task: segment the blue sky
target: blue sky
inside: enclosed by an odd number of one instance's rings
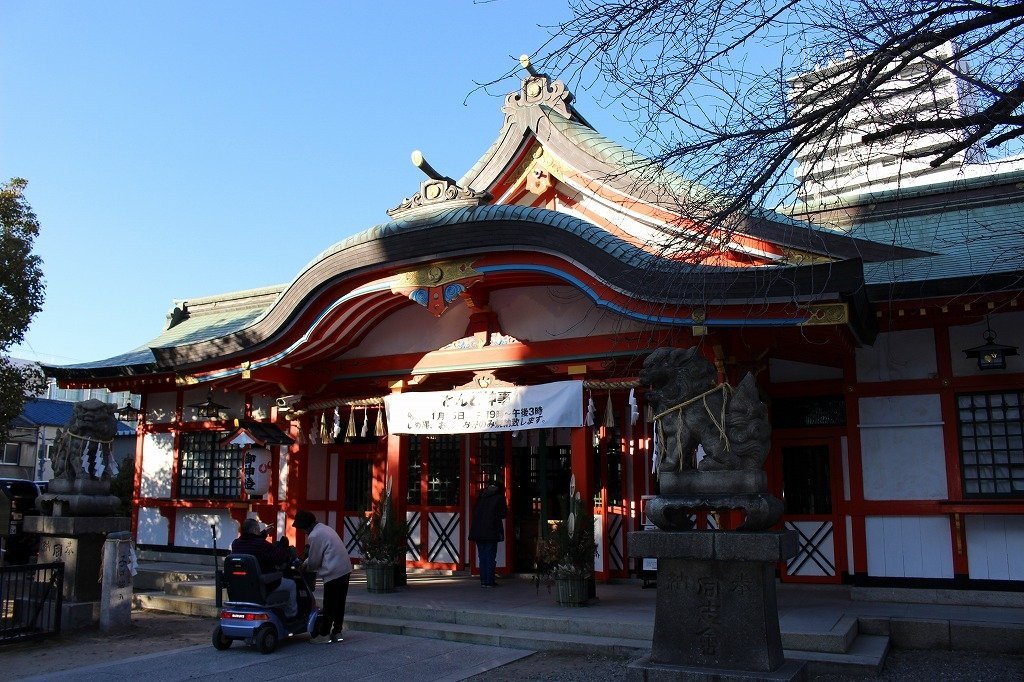
[[[569,14],[564,2],[536,0],[412,2],[100,2],[5,0],[0,4],[0,178],[26,177],[28,198],[43,226],[35,250],[44,260],[47,303],[12,356],[59,364],[98,360],[140,346],[160,333],[173,300],[288,282],[320,251],[345,237],[387,220],[386,211],[417,190],[422,176],[409,162],[411,150],[420,149],[436,169],[458,179],[488,147],[501,128],[503,94],[518,87],[518,77],[486,92],[474,92],[474,83],[496,79],[545,40],[548,26]],[[577,107],[603,133],[628,143],[626,131],[615,123],[615,108],[604,108],[577,88]]]

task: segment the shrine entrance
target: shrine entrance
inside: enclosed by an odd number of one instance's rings
[[[838,443],[831,439],[809,439],[780,443],[777,450],[781,460],[782,497],[784,504],[783,524],[786,529],[799,533],[799,552],[786,562],[783,580],[806,582],[839,582],[841,565],[845,556],[845,529],[837,512],[838,503],[841,499],[839,449]]]
[[[535,572],[537,566],[537,546],[550,522],[566,517],[568,505],[568,495],[571,472],[570,446],[550,442],[552,434],[546,430],[535,433],[535,443],[515,443],[512,447],[512,500],[510,511],[513,542],[511,549],[513,571],[519,573]],[[512,440],[526,440],[526,438],[515,438]]]
[[[568,429],[531,431],[429,436],[408,435],[408,473],[406,497],[406,517],[409,524],[408,560],[411,566],[457,570],[465,568],[476,569],[477,559],[472,543],[466,540],[478,492],[493,479],[507,491],[509,511],[506,521],[506,540],[499,546],[498,567],[500,572],[533,573],[537,567],[537,546],[551,522],[564,518],[567,513],[571,463]]]

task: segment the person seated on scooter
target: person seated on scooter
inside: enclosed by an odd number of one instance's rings
[[[280,566],[288,564],[291,558],[286,539],[282,538],[284,545],[268,542],[269,528],[263,528],[261,522],[254,518],[246,518],[242,525],[240,534],[231,544],[231,553],[254,555],[262,572],[266,573],[278,571]],[[298,610],[296,584],[291,578],[282,578],[281,580],[268,583],[266,587],[268,594],[279,588],[285,590],[288,596],[285,616],[289,619],[295,617]]]

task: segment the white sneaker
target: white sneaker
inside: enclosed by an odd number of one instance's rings
[[[332,643],[332,639],[328,636],[324,635],[315,635],[310,638],[309,642],[313,644],[325,644]]]

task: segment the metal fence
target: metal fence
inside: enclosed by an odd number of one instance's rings
[[[0,644],[59,633],[61,628],[61,616],[63,596],[64,562],[42,564],[32,564],[0,567]]]

